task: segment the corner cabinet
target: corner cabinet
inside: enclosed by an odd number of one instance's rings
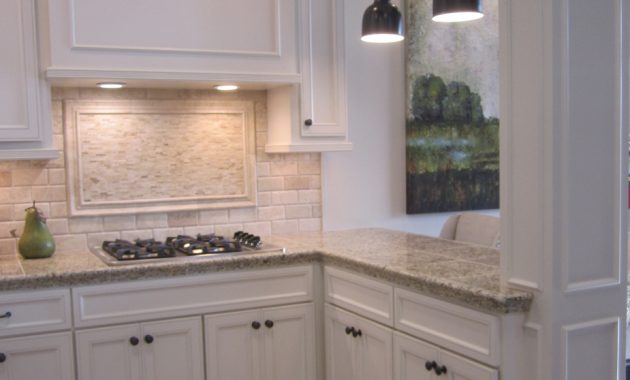
[[[437,380],[441,378],[464,380],[498,380],[498,371],[494,369],[441,349],[433,345],[397,332],[394,332],[394,380]]]
[[[326,344],[327,380],[392,380],[392,329],[378,324],[335,307],[326,304],[325,318]]]
[[[38,47],[38,36],[36,10],[36,0],[5,0],[0,3],[0,24],[2,28],[0,35],[0,68],[0,84],[0,155],[0,159],[50,159],[57,158],[58,152],[53,146],[50,110],[50,89],[39,74]]]
[[[347,116],[345,51],[344,4],[343,0],[300,0],[300,21],[302,36],[300,53],[301,83],[298,85],[274,87],[268,91],[268,138],[265,150],[269,153],[328,151],[343,151],[352,149],[352,145],[348,140]]]

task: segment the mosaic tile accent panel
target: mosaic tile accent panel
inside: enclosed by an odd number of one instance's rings
[[[189,210],[233,206],[255,206],[255,135],[253,102],[243,101],[219,102],[161,101],[130,101],[81,102],[71,101],[65,103],[67,152],[71,200],[70,215],[98,215],[162,211]]]
[[[243,135],[243,118],[241,114],[216,113],[212,114],[81,114],[79,120],[80,131],[81,181],[85,203],[129,200],[174,199],[231,195],[241,195],[245,193],[245,149]]]

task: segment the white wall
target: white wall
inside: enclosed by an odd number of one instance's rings
[[[406,215],[405,206],[405,78],[404,43],[386,44],[370,44],[360,41],[361,17],[371,0],[345,1],[346,53],[348,95],[348,116],[350,139],[355,148],[350,152],[326,153],[322,155],[322,166],[323,226],[325,230],[345,229],[376,226],[430,235],[437,235],[449,214]],[[490,210],[491,214],[498,215],[498,210]]]

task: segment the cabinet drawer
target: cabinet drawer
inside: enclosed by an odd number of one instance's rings
[[[73,289],[73,309],[76,327],[83,327],[114,323],[129,322],[215,312],[311,301],[312,297],[312,266],[305,266],[265,270],[213,274],[198,276],[83,287]]]
[[[500,327],[500,321],[498,317],[493,316],[417,294],[406,290],[395,288],[395,328],[400,330],[485,363],[497,367],[500,363],[500,339],[499,335]]]
[[[58,330],[69,329],[71,325],[70,310],[70,291],[67,289],[56,289],[43,291],[0,294],[0,315],[3,316],[10,312],[10,316],[0,318],[0,336],[4,336],[42,332]]]
[[[325,287],[326,301],[354,312],[358,314],[389,326],[393,326],[393,286],[344,271],[328,267],[325,267]]]

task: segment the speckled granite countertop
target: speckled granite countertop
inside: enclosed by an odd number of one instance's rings
[[[49,259],[25,260],[9,257],[0,259],[0,291],[83,285],[216,272],[232,270],[250,269],[321,262],[361,273],[416,290],[421,293],[455,303],[496,314],[529,311],[532,295],[526,292],[503,288],[500,284],[499,271],[499,254],[496,250],[423,236],[381,229],[363,229],[334,232],[300,234],[269,238],[269,242],[287,247],[287,253],[267,253],[207,258],[193,257],[183,261],[130,265],[110,267],[90,252],[56,255]]]

